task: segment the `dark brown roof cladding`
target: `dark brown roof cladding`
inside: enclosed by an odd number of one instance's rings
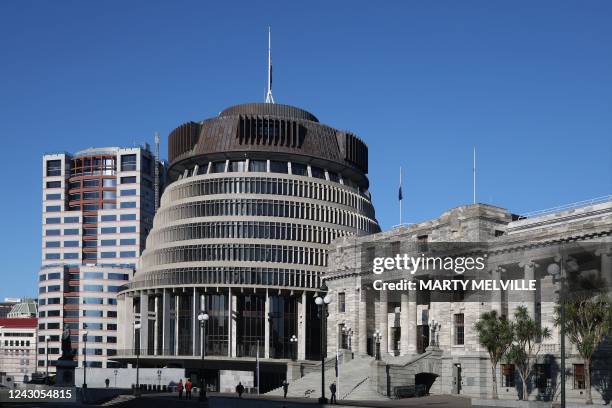
[[[302,109],[293,106],[280,104],[260,103],[249,103],[232,106],[222,111],[219,115],[221,117],[241,115],[251,115],[268,116],[281,117],[289,119],[298,119],[319,122],[319,120],[312,114]]]
[[[352,168],[364,174],[368,172],[368,157],[367,146],[356,136],[350,133],[338,130],[320,123],[315,116],[301,109],[286,105],[258,103],[233,106],[225,110],[217,117],[198,122],[189,122],[178,127],[169,135],[168,146],[168,155],[171,171],[175,164],[196,156],[224,153],[260,152],[279,153],[310,157],[333,162]]]

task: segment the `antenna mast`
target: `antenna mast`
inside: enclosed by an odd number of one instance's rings
[[[159,207],[159,186],[160,182],[159,171],[159,148],[160,140],[159,133],[155,131],[155,155],[154,166],[155,164],[154,173],[154,208],[155,214]]]
[[[265,103],[270,103],[275,104],[274,99],[272,95],[272,71],[271,48],[271,29],[269,25],[268,42],[268,72],[267,87],[267,91],[265,101]]]

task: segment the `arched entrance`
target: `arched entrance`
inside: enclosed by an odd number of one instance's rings
[[[415,374],[415,388],[418,390],[423,390],[424,394],[429,394],[430,388],[434,383],[438,376],[438,375],[433,373],[427,372],[423,372]]]

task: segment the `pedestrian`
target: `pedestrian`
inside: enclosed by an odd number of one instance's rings
[[[285,400],[287,398],[288,388],[289,384],[286,379],[285,379],[282,384],[282,386]]]
[[[243,385],[242,385],[240,381],[236,387],[236,391],[239,397],[240,398],[241,398],[243,393],[245,389]]]
[[[333,382],[330,386],[329,388],[331,393],[330,404],[337,404],[336,394],[337,388],[335,382]]]
[[[191,394],[192,384],[191,379],[187,379],[186,383],[185,384],[186,399],[191,399]]]
[[[183,389],[183,383],[181,378],[177,386],[178,394],[179,399],[182,399]]]
[[[106,389],[107,388],[109,388],[110,381],[107,377],[105,380]]]

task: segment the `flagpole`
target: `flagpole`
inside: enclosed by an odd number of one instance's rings
[[[399,194],[400,207],[399,209],[400,223],[399,221],[400,226],[402,225],[403,221],[403,202],[402,179],[402,168],[400,165],[400,174],[399,179],[400,177]]]
[[[476,204],[476,150],[474,145],[473,150],[473,204]]]

